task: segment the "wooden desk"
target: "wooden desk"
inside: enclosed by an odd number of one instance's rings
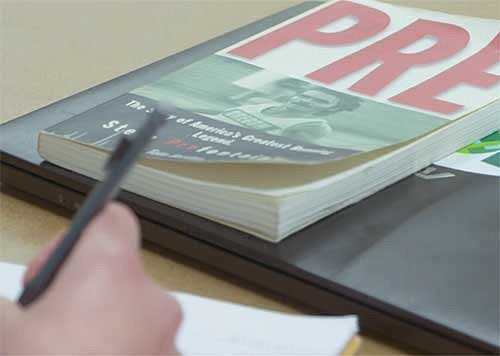
[[[166,1],[162,2],[106,1],[62,1],[1,2],[2,23],[0,28],[3,42],[0,120],[4,122],[169,55],[299,2],[295,0],[253,1]],[[298,306],[289,305],[286,301],[221,274],[212,269],[178,255],[145,249],[143,255],[147,270],[163,287],[264,308],[294,313],[305,312]],[[0,260],[26,264],[45,243],[68,225],[69,219],[61,210],[29,198],[24,200],[1,192],[0,197]],[[500,5],[496,0],[471,1],[465,0],[404,0],[391,2],[477,16],[499,17]],[[360,353],[365,354],[412,354],[412,351],[366,335]]]

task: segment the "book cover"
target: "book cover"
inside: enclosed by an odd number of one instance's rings
[[[147,158],[179,161],[200,162],[293,163],[300,164],[323,163],[350,157],[357,154],[390,148],[428,134],[489,104],[498,99],[499,21],[444,14],[425,10],[403,8],[370,0],[328,2],[300,15],[172,73],[161,76],[154,82],[135,89],[124,95],[46,130],[50,134],[107,150],[112,149],[121,136],[133,134],[154,107],[162,103],[169,107],[168,125],[161,131],[145,153]]]

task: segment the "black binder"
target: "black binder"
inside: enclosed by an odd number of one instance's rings
[[[277,244],[271,244],[236,230],[128,192],[123,192],[119,197],[134,209],[140,217],[145,239],[305,304],[321,313],[338,314],[353,313],[359,315],[362,329],[385,335],[427,352],[448,354],[499,353],[499,293],[499,215],[499,178],[447,170],[456,177],[443,179],[424,179],[412,176],[358,203],[312,225]],[[316,6],[319,2],[309,2],[294,7],[78,94],[0,126],[1,176],[2,188],[15,188],[72,210],[76,208],[93,184],[93,180],[44,162],[36,151],[37,132],[135,88]]]

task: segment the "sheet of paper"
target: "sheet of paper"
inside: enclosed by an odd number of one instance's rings
[[[181,328],[178,340],[179,350],[191,354],[200,354],[205,353],[221,355],[229,352],[239,354],[278,354],[331,355],[340,354],[347,344],[357,333],[357,318],[353,316],[339,317],[331,317],[290,315],[257,309],[180,293],[175,293],[184,309],[185,321]]]
[[[0,262],[0,295],[10,300],[16,299],[20,294],[22,290],[22,278],[25,270],[24,266],[2,262]]]
[[[210,354],[217,355],[232,354],[273,354],[288,355],[292,354],[317,355],[339,355],[358,331],[357,317],[353,316],[333,317],[292,315],[262,310],[231,303],[224,302],[182,293],[174,293],[182,307],[184,315],[184,320],[179,331],[177,339],[177,347],[181,353],[189,355]],[[13,300],[20,294],[22,276],[25,270],[23,266],[0,262],[0,295]]]

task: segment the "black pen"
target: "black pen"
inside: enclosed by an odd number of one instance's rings
[[[21,306],[25,307],[34,301],[48,288],[79,239],[83,231],[92,220],[118,192],[121,183],[136,161],[140,154],[150,141],[157,130],[165,121],[165,115],[154,109],[144,124],[131,138],[124,135],[104,167],[107,174],[105,179],[96,185],[75,215],[70,227],[35,277],[27,284],[18,300]]]

